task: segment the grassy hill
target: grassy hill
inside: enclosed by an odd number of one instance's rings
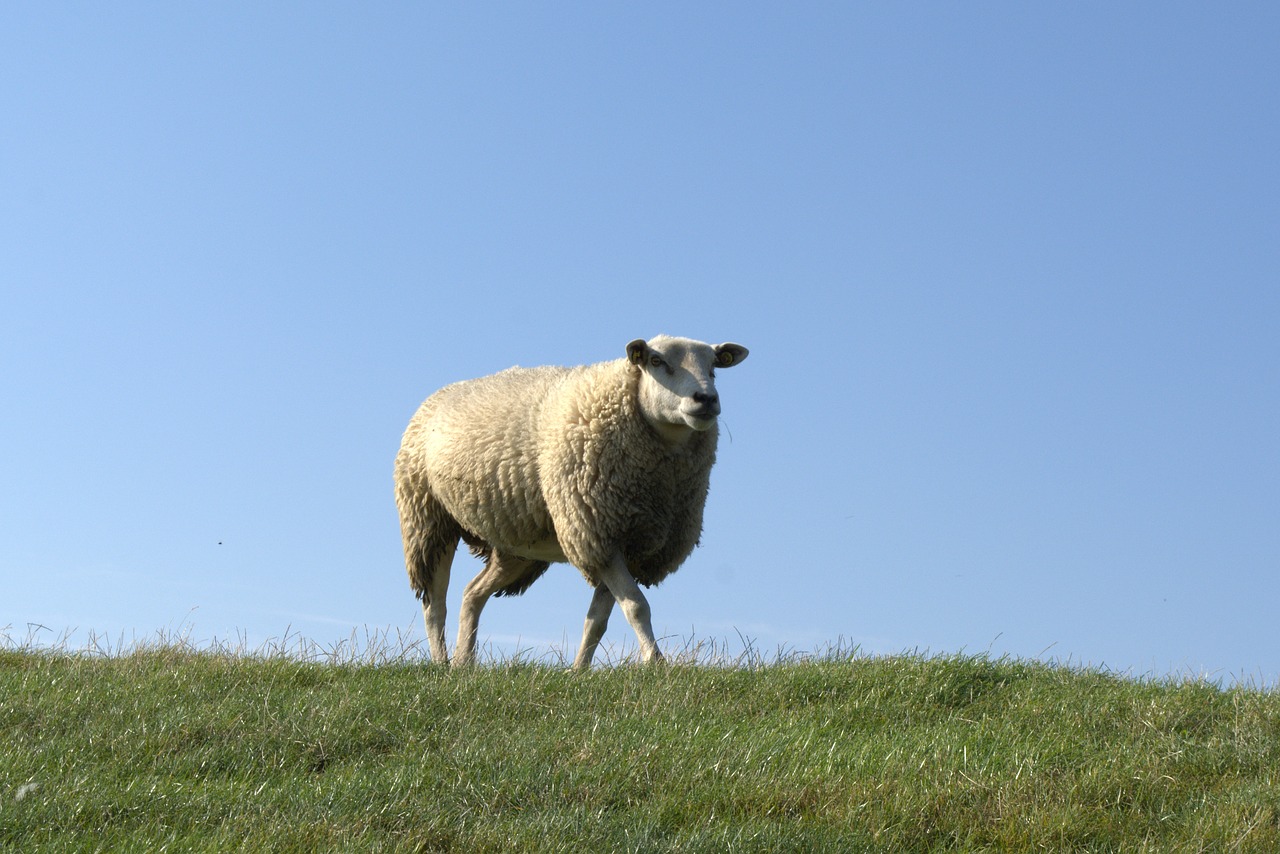
[[[18,851],[112,850],[629,851],[1280,851],[1280,693],[1246,688],[1224,690],[1204,683],[1140,681],[1058,666],[967,657],[856,657],[734,666],[613,667],[580,674],[541,664],[500,663],[460,673],[419,663],[317,663],[286,656],[199,652],[178,644],[101,657],[11,648],[0,652],[0,849]]]

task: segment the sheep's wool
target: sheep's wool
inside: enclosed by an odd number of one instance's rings
[[[522,555],[550,542],[595,586],[601,582],[598,573],[620,550],[633,576],[642,584],[654,585],[678,568],[698,542],[717,440],[716,428],[690,434],[682,444],[670,444],[660,437],[637,407],[639,369],[623,359],[580,367],[513,368],[491,376],[449,385],[428,398],[409,424],[397,463],[397,485],[402,503],[414,508],[412,529],[404,532],[429,559],[419,564],[430,571],[442,549],[451,549],[460,535],[475,548]],[[430,578],[411,578],[420,595]]]

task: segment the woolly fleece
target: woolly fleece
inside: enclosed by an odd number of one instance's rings
[[[624,359],[577,367],[512,368],[490,376],[446,386],[424,402],[408,426],[396,463],[396,489],[411,585],[424,602],[437,564],[462,538],[479,554],[496,551],[532,559],[529,572],[503,593],[520,593],[546,569],[548,556],[569,561],[596,587],[601,583],[598,573],[620,550],[635,580],[650,587],[674,572],[698,543],[718,435],[716,427],[690,434],[681,445],[664,441],[638,409],[637,394],[641,370]],[[547,546],[558,542],[558,555],[547,555]]]

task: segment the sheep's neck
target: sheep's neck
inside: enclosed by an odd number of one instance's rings
[[[687,443],[695,431],[686,425],[659,421],[649,418],[646,414],[645,418],[662,440],[669,445],[681,446]]]

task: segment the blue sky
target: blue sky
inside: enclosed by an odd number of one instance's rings
[[[390,474],[401,432],[418,403],[440,385],[512,366],[616,359],[630,339],[665,333],[748,345],[752,358],[720,379],[724,425],[701,548],[649,598],[669,651],[693,637],[796,651],[842,642],[872,653],[966,651],[1065,660],[1141,674],[1194,673],[1271,683],[1280,678],[1280,98],[1280,14],[1272,4],[326,4],[26,4],[0,9],[0,519],[0,624],[12,638],[102,635],[144,638],[182,626],[196,638],[276,639],[288,630],[324,643],[370,629],[423,635],[403,568]],[[522,598],[491,602],[480,628],[496,650],[575,648],[591,593],[573,568],[559,566]],[[450,608],[478,565],[458,559]],[[618,618],[605,639],[621,650],[635,639]]]

